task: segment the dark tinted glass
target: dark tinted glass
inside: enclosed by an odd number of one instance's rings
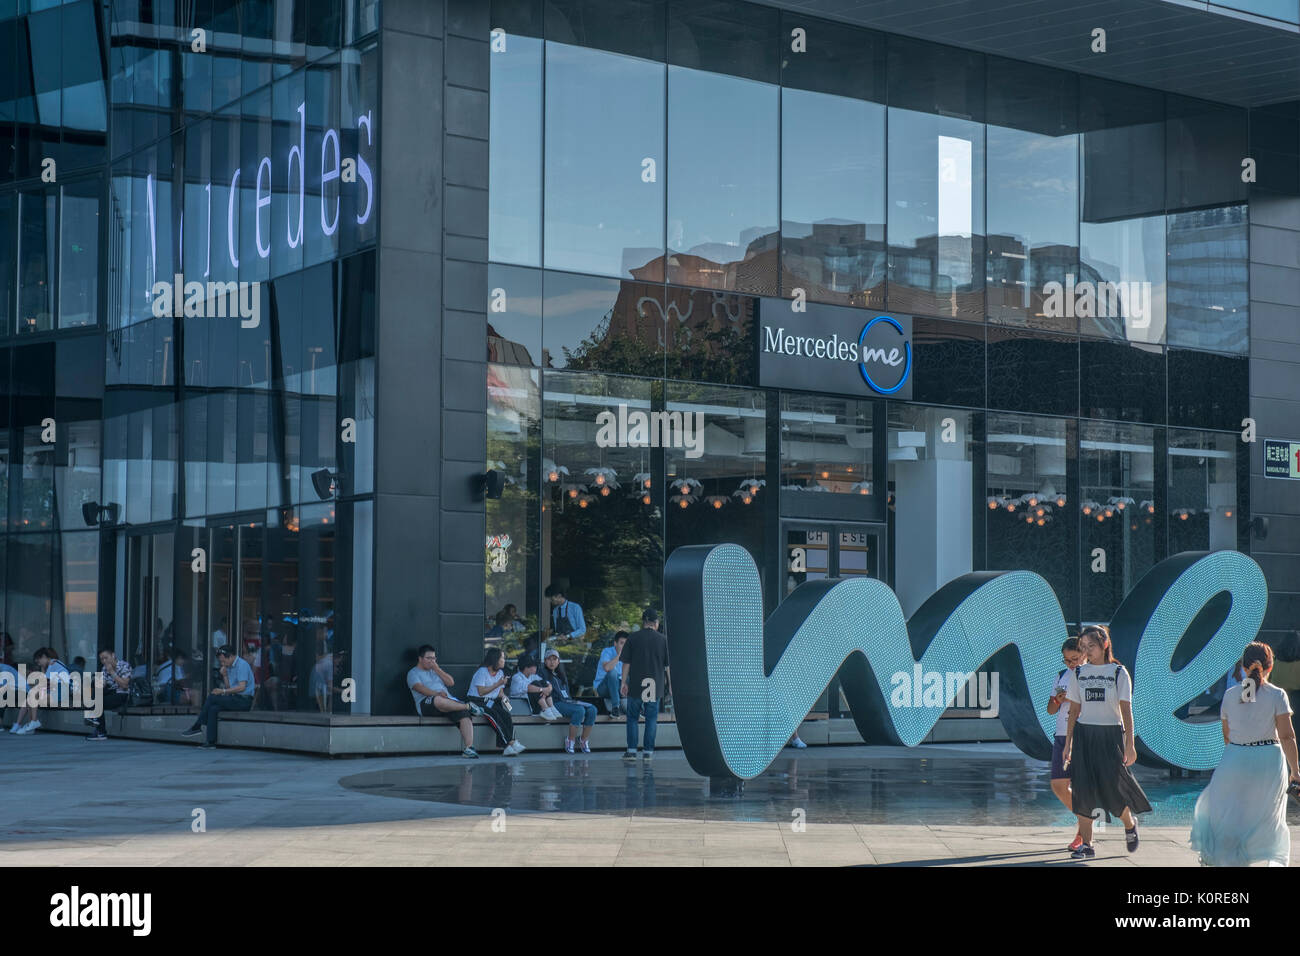
[[[1244,202],[1247,195],[1247,184],[1242,181],[1242,159],[1250,155],[1246,110],[1173,95],[1167,96],[1167,147],[1166,206],[1171,211]]]
[[[15,330],[17,231],[17,195],[11,193],[0,195],[0,336],[12,334]]]
[[[670,0],[668,10],[668,63],[712,73],[726,74],[772,84],[779,82],[779,56],[785,55],[781,44],[787,39],[779,36],[779,16],[776,10],[734,0]]]
[[[1078,413],[1079,364],[1078,341],[1068,337],[989,326],[987,355],[988,407],[1057,415],[1074,415]]]
[[[1082,417],[1144,422],[1163,423],[1165,414],[1165,351],[1158,346],[1099,342],[1082,340],[1080,344],[1080,403]]]
[[[885,35],[786,11],[781,16],[781,82],[784,87],[884,103],[886,86]],[[803,30],[803,51],[794,52],[794,30]]]
[[[1248,363],[1247,359],[1196,351],[1170,349],[1168,360],[1168,417],[1170,425],[1240,431],[1243,419],[1248,413]]]
[[[980,326],[956,322],[948,322],[922,317],[913,317],[913,400],[928,404],[957,405],[982,407],[985,403],[985,329]]]
[[[1080,76],[1080,127],[1083,133],[1081,156],[1082,218],[1089,223],[1145,216],[1164,212],[1165,158],[1164,96],[1156,91],[1086,76]]]
[[[663,61],[665,57],[665,30],[666,0],[548,0],[545,4],[545,37],[549,41],[603,50],[651,60]],[[501,24],[494,18],[493,27]],[[494,17],[498,10],[494,3]]]

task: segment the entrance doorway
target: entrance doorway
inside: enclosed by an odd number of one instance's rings
[[[884,557],[885,530],[883,526],[854,522],[828,522],[788,521],[783,524],[785,580],[783,596],[788,596],[798,585],[807,581],[828,578],[865,576],[883,580],[885,576]]]
[[[882,580],[886,579],[885,556],[886,528],[881,525],[857,522],[821,521],[784,521],[782,527],[784,571],[784,598],[805,582],[830,578],[868,577]],[[827,712],[830,717],[841,717],[847,710],[847,703],[842,696],[837,676],[830,684],[824,697],[815,705],[815,709]]]

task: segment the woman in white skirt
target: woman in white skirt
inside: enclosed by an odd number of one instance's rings
[[[1288,780],[1300,783],[1296,739],[1290,716],[1292,711],[1286,692],[1267,681],[1273,666],[1272,648],[1261,642],[1252,642],[1246,648],[1233,674],[1240,683],[1225,690],[1220,712],[1226,748],[1220,763],[1195,806],[1190,845],[1199,852],[1202,865],[1243,866],[1265,862],[1279,867],[1290,864],[1290,837],[1285,817]]]
[[[1078,819],[1082,843],[1070,854],[1075,860],[1096,856],[1092,845],[1093,813],[1100,810],[1123,819],[1128,853],[1134,852],[1139,845],[1136,814],[1150,812],[1152,807],[1129,767],[1136,761],[1131,676],[1112,656],[1110,634],[1105,626],[1086,626],[1080,633],[1078,647],[1088,661],[1070,672],[1066,697],[1070,704],[1063,760],[1070,769],[1072,808]]]

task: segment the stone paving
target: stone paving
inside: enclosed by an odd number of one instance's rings
[[[1076,865],[1061,848],[1071,835],[1057,826],[815,823],[815,807],[803,832],[794,832],[791,821],[746,821],[686,811],[680,818],[661,805],[654,816],[633,812],[510,812],[494,818],[491,808],[380,796],[342,787],[338,780],[361,773],[433,765],[464,765],[456,758],[399,758],[339,760],[248,750],[202,751],[192,747],[126,740],[91,743],[71,735],[41,734],[19,738],[0,733],[0,866],[49,865],[270,865],[307,866],[480,864],[487,854],[500,863],[523,866],[535,860],[593,866],[830,865]],[[1099,835],[1096,866],[1197,865],[1184,826],[1145,826],[1138,854],[1124,852],[1122,828],[1111,826]],[[521,774],[544,769],[563,755],[529,753],[514,761]],[[854,747],[822,752],[859,758],[877,748]],[[203,812],[207,832],[192,832],[196,809]],[[508,758],[484,757],[473,766],[490,766]],[[618,755],[599,754],[590,760],[618,762]]]

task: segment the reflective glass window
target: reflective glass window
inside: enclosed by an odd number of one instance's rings
[[[539,365],[542,357],[542,272],[534,269],[492,264],[489,268],[488,287],[487,357],[489,361],[517,365]]]
[[[488,369],[487,453],[488,467],[504,472],[507,490],[500,498],[487,499],[485,526],[485,640],[488,645],[505,646],[512,655],[518,652],[521,635],[535,632],[545,625],[541,611],[540,555],[538,543],[542,488],[552,489],[561,477],[553,459],[542,474],[541,449],[541,398],[538,371],[511,365],[489,364]],[[628,496],[636,490],[636,482],[626,474]]]
[[[1081,620],[1088,622],[1108,622],[1121,602],[1156,561],[1156,524],[1146,520],[1156,496],[1154,482],[1154,429],[1146,426],[1082,421],[1079,446],[1081,535],[1080,540]]]
[[[642,281],[610,279],[546,271],[544,280],[542,367],[608,371],[626,374],[661,376],[663,368],[662,321],[662,285]]]
[[[1236,550],[1238,521],[1237,456],[1241,446],[1239,434],[1170,429],[1168,433],[1168,554],[1173,555],[1185,551]]]
[[[18,333],[45,332],[53,328],[56,225],[56,194],[43,191],[19,193],[18,276]]]
[[[664,64],[548,40],[546,49],[545,220],[544,248],[546,268],[662,280],[663,228]]]
[[[782,101],[781,288],[786,297],[801,289],[810,300],[873,307],[884,307],[885,260],[885,168],[884,41],[880,35],[786,13],[783,34],[788,37],[795,28],[802,28],[809,39],[806,52],[784,58]]]
[[[666,344],[665,377],[693,381],[706,381],[724,384],[746,385],[756,380],[756,351],[753,346],[759,301],[756,297],[714,290],[710,291],[668,287],[661,311],[657,310],[659,332]],[[656,309],[656,304],[648,298],[643,303],[647,310]]]
[[[988,243],[987,250],[988,311],[990,320],[1064,331],[1077,329],[1077,318],[1044,307],[1050,283],[1063,284],[1078,271],[1078,152],[1076,80],[1072,74],[990,56],[988,61],[987,192]]]
[[[888,504],[893,556],[893,586],[907,617],[945,583],[973,569],[974,465],[975,444],[972,432],[973,412],[890,402],[888,410],[889,429],[887,447],[889,493]],[[945,441],[945,432],[956,440]]]
[[[888,178],[889,308],[943,317],[982,320],[984,315],[984,205],[985,136],[983,91],[985,82],[983,57],[969,52],[890,37],[889,56]]]
[[[661,601],[664,556],[662,498],[652,475],[657,450],[633,444],[638,435],[609,430],[608,419],[652,412],[652,384],[647,380],[586,373],[545,372],[543,379],[540,541],[541,584],[557,583],[583,610],[587,631],[581,637],[555,636],[549,643],[559,649],[572,693],[591,695],[596,656],[618,630],[631,630],[639,608]],[[508,655],[514,653],[525,631],[504,640]],[[541,606],[543,628],[550,630],[548,605]],[[644,504],[646,490],[651,491],[651,504]]]
[[[492,39],[490,59],[489,241],[489,258],[493,261],[535,266],[541,266],[543,41],[519,31],[508,18],[505,22],[493,21],[493,28],[505,31]]]
[[[933,319],[918,316],[913,319],[913,399],[921,403],[983,407],[986,403],[986,348],[984,327],[968,323]]]
[[[874,479],[873,402],[839,398],[783,393],[781,399],[781,492],[814,493],[876,497],[879,492]]]
[[[1157,343],[1165,338],[1165,111],[1162,93],[1081,75],[1080,82],[1081,184],[1080,268],[1073,285],[1061,288],[1060,308],[1078,318],[1081,334]]]
[[[766,469],[766,402],[770,393],[758,390],[669,382],[665,389],[665,408],[674,427],[679,414],[684,441],[670,442],[665,454],[665,530],[668,553],[684,545],[732,543],[746,547],[760,569],[764,568],[767,554],[764,536],[765,519],[778,505],[777,495],[761,481]]]
[[[1167,215],[1168,342],[1172,345],[1223,352],[1245,354],[1249,347],[1249,233],[1247,205],[1237,204],[1173,213]]]
[[[0,336],[11,335],[15,329],[16,284],[18,225],[18,195],[11,194],[0,195]]]
[[[1016,414],[992,413],[987,417],[985,525],[988,568],[1010,568],[1032,570],[1045,578],[1053,588],[1068,620],[1072,618],[1077,609],[1077,579],[1074,539],[1078,510],[1067,496],[1068,472],[1075,465],[1067,453],[1067,427],[1065,419]]]
[[[97,179],[89,182],[63,187],[60,214],[59,305],[59,328],[66,328],[97,324],[98,311],[99,238],[100,234],[100,184]]]

